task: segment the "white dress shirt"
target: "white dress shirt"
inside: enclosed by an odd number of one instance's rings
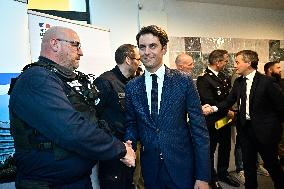
[[[220,73],[214,70],[210,67],[208,65],[208,69],[211,71],[218,77],[218,73]]]
[[[246,120],[250,120],[249,107],[249,99],[251,98],[249,98],[252,85],[254,77],[255,77],[256,71],[255,69],[254,71],[247,75],[246,78],[246,98],[247,96],[246,101]]]
[[[158,91],[158,113],[160,108],[161,97],[163,85],[164,78],[165,72],[165,67],[163,64],[155,73],[151,73],[146,70],[145,71],[145,81],[147,97],[148,100],[149,110],[151,113],[151,95],[152,83],[152,79],[151,74],[155,74],[157,75]]]
[[[246,79],[246,98],[247,96],[246,101],[246,120],[250,120],[249,107],[249,98],[250,92],[252,85],[254,77],[256,73],[256,70],[255,70],[249,74],[245,77]],[[218,110],[219,109],[215,106],[212,106],[213,110],[213,112],[217,112]],[[240,106],[242,102],[240,100]]]

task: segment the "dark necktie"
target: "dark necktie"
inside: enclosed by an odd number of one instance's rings
[[[246,82],[247,78],[244,77],[241,83],[240,96],[241,100],[240,111],[240,116],[241,124],[244,125],[246,120],[246,97],[247,99],[246,92]]]
[[[158,115],[158,90],[157,75],[155,74],[151,74],[152,80],[151,98],[151,115],[154,121],[156,122]]]

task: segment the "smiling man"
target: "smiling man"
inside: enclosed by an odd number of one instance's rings
[[[213,112],[227,110],[236,102],[238,107],[237,122],[238,126],[238,134],[240,137],[243,162],[244,166],[245,182],[245,189],[257,189],[257,171],[256,169],[257,153],[258,151],[264,162],[265,167],[268,171],[274,183],[274,189],[284,189],[284,174],[278,159],[278,144],[282,135],[281,121],[283,121],[284,109],[284,98],[283,93],[278,85],[274,82],[273,78],[264,75],[258,72],[257,69],[259,59],[257,52],[250,50],[244,50],[237,53],[235,64],[236,73],[242,76],[235,80],[233,87],[228,96],[225,100],[213,107],[205,106],[203,109],[206,114],[209,108]]]
[[[168,37],[165,31],[159,27],[153,25],[142,28],[136,37],[141,60],[146,69],[144,74],[130,81],[126,87],[126,118],[127,130],[125,139],[132,141],[133,147],[139,139],[141,142],[141,168],[145,184],[145,188],[156,189],[162,189],[166,188],[177,189],[175,188],[184,189],[192,188],[199,189],[209,189],[208,183],[210,175],[209,144],[209,139],[205,121],[201,110],[201,106],[198,94],[190,76],[177,70],[173,70],[164,65],[163,58],[167,51],[167,47]],[[189,125],[187,122],[187,114],[189,117]]]

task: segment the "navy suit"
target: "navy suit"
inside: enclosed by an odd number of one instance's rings
[[[128,83],[126,87],[126,103],[127,129],[125,139],[133,141],[134,146],[137,140],[141,140],[141,164],[142,172],[145,183],[145,187],[150,186],[156,181],[159,171],[160,153],[163,153],[163,161],[170,176],[177,188],[186,189],[192,189],[196,179],[205,181],[209,181],[210,173],[209,146],[209,138],[204,117],[202,114],[199,97],[196,89],[190,76],[175,70],[171,70],[166,67],[164,78],[159,114],[156,123],[151,117],[148,102],[145,81],[145,75],[136,78]],[[187,114],[189,117],[189,125],[187,122]]]

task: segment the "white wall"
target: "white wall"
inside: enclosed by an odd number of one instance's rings
[[[12,0],[8,0],[4,1],[0,1],[0,24],[1,28],[0,32],[1,40],[1,54],[0,73],[20,73],[23,66],[31,62],[30,53],[29,38],[28,23],[27,8],[27,4],[25,3]]]
[[[117,48],[122,44],[127,43],[136,44],[135,40],[135,36],[138,31],[138,21],[137,23],[138,15],[137,17],[138,11],[137,0],[90,0],[91,23],[97,26],[110,29],[110,35],[112,55],[114,61],[114,53]]]
[[[90,0],[91,12],[91,24],[111,29],[111,37],[112,55],[118,46],[124,43],[136,43],[135,36],[138,30],[138,26],[151,23],[164,26],[167,31],[169,36],[178,36],[182,37],[186,36],[207,37],[224,37],[256,39],[284,39],[284,11],[265,9],[250,8],[200,3],[192,3],[183,1],[169,0]],[[142,6],[138,16],[138,1]]]
[[[166,7],[168,15],[168,30],[170,35],[179,36],[215,37],[249,38],[250,39],[284,39],[284,11],[266,9],[246,8],[244,7],[228,6],[213,4],[198,3],[178,2],[172,0],[167,3]]]

